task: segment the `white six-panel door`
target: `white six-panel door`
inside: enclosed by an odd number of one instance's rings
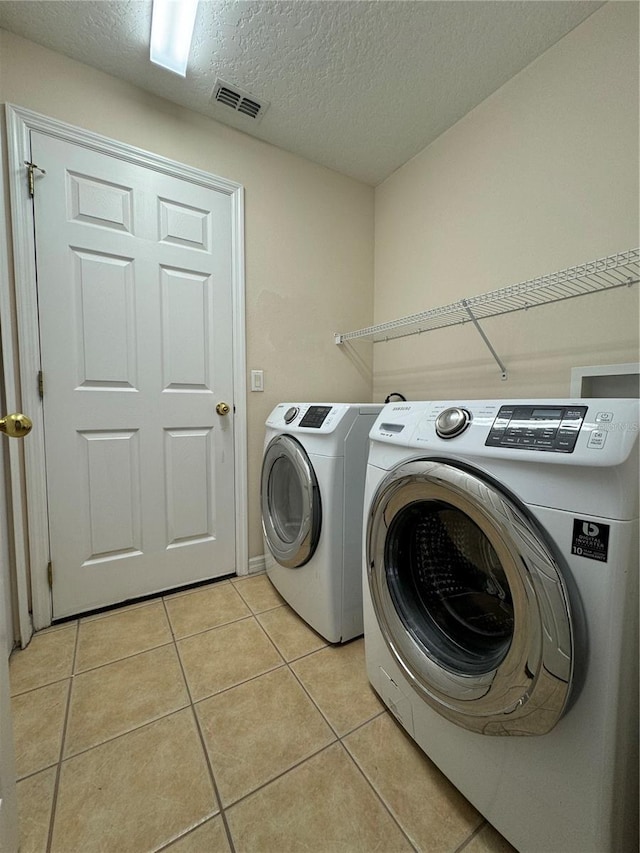
[[[56,618],[235,571],[231,239],[230,196],[41,133],[31,132],[32,159],[47,169],[37,185],[34,202],[38,300],[44,389],[44,419],[50,542],[53,573],[53,617]],[[227,416],[216,414],[216,404],[223,401],[232,407]]]

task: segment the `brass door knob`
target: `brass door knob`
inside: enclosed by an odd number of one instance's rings
[[[17,438],[22,438],[28,434],[31,430],[33,425],[31,419],[22,413],[12,413],[0,418],[0,433],[5,433],[8,437]]]
[[[230,405],[225,402],[219,402],[216,406],[216,412],[222,416],[226,416],[230,411]]]

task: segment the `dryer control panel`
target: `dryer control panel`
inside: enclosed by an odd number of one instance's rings
[[[486,446],[566,453],[573,452],[587,410],[587,406],[537,406],[503,405],[494,420],[485,443]]]
[[[331,411],[332,406],[310,405],[306,412],[301,419],[299,424],[301,427],[320,428]]]

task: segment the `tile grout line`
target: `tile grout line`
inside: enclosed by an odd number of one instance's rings
[[[214,625],[204,629],[176,637],[173,631],[173,627],[171,627],[172,633],[174,636],[176,642],[193,638],[193,637],[197,637],[215,630],[226,627],[233,624],[237,624],[238,622],[245,621],[253,616],[253,613],[249,612],[249,613],[234,619]]]
[[[320,714],[335,736],[336,740],[340,740],[340,736],[337,730],[327,717],[304,684],[301,679],[289,663],[287,663],[287,666],[294,677],[308,698]]]
[[[46,682],[19,692],[12,693],[10,697],[11,699],[15,699],[44,688],[52,686],[68,680],[68,677],[63,677],[54,680],[50,682]],[[23,649],[18,651],[24,651]]]
[[[135,657],[155,651],[158,649],[167,647],[172,645],[173,641],[169,640],[161,643],[159,645],[153,646],[110,660],[104,662],[85,669],[80,670],[74,673],[74,677],[96,672],[98,670],[126,660],[129,660]]]
[[[352,729],[342,735],[340,735],[308,690],[301,679],[292,667],[291,664],[322,650],[326,648],[330,648],[332,644],[328,644],[320,649],[315,650],[292,661],[285,661],[287,667],[306,695],[335,736],[335,740],[288,768],[277,776],[242,797],[231,805],[235,805],[313,758],[335,744],[339,744],[373,793],[376,798],[381,804],[403,836],[414,850],[418,850],[400,824],[383,798],[350,753],[343,740],[354,732],[386,713],[387,709],[383,707],[369,719],[362,721]],[[256,615],[256,620],[265,633],[269,636],[259,620]]]
[[[413,850],[420,853],[420,849],[411,839],[398,820],[380,792],[378,791],[373,782],[367,775],[357,762],[354,757],[350,752],[347,746],[340,739],[340,744],[348,757],[382,806],[399,830],[403,836],[408,842]]]
[[[56,775],[53,794],[46,847],[46,853],[50,853],[53,839],[54,828],[59,795],[63,759],[68,723],[70,714],[74,674],[79,642],[80,619],[76,621],[76,632],[67,697],[65,716],[63,724],[59,756],[57,764]]]
[[[477,827],[471,832],[469,836],[460,843],[452,853],[461,853],[480,833],[488,824],[487,820],[483,818]]]
[[[320,747],[312,753],[297,761],[287,768],[236,799],[224,808],[228,809],[234,808],[238,805],[280,779],[292,772],[330,748],[340,744],[339,740],[336,739]]]
[[[203,733],[182,659],[169,614],[164,597],[163,596],[162,602],[173,639],[174,646],[185,685],[190,704],[191,711],[200,741],[209,775],[227,839],[230,849],[230,853],[235,853],[235,847],[217,783]]]
[[[412,843],[407,834],[400,825],[381,795],[376,789],[351,755],[340,737],[336,736],[334,740],[322,746],[310,754],[299,760],[279,773],[228,804],[225,808],[234,808],[240,804],[298,768],[315,758],[322,753],[335,746],[340,746],[346,753],[348,757],[364,780],[391,818],[415,852],[420,850]],[[367,720],[343,736],[345,737],[372,721]],[[372,720],[386,712],[384,710]]]
[[[376,714],[366,720],[360,722],[358,725],[341,735],[323,712],[289,662],[287,662],[287,666],[300,685],[307,696],[336,736],[336,740],[331,744],[322,749],[326,749],[333,744],[338,743],[353,763],[357,770],[382,806],[389,815],[403,836],[414,850],[418,850],[402,827],[385,801],[381,793],[379,793],[371,781],[357,763],[342,740],[384,714],[388,713],[386,708],[382,707]],[[309,756],[294,766],[298,766],[314,756]],[[329,648],[333,644],[330,644],[322,648]],[[319,754],[320,750],[313,755]],[[303,657],[296,659],[300,661]],[[289,768],[287,772],[294,768]]]
[[[239,582],[237,581],[234,583],[231,579],[231,584],[246,605],[250,609],[253,616],[257,617],[258,613],[251,606],[251,605],[247,599],[237,587]],[[259,613],[268,612],[277,609],[286,605],[288,603],[283,599],[281,603],[277,604],[272,607],[268,607]],[[250,577],[257,577],[261,574],[265,574],[266,578],[266,573],[260,573]]]
[[[93,750],[114,742],[118,740],[155,724],[162,720],[164,720],[190,708],[190,702],[181,707],[173,709],[154,718],[146,721],[127,730],[111,736],[92,745],[86,747],[65,757],[62,762],[84,755]]]

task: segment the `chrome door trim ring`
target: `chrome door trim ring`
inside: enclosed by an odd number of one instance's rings
[[[290,435],[282,434],[275,437],[266,448],[263,457],[261,476],[261,515],[263,532],[267,545],[277,562],[287,568],[297,568],[306,564],[312,557],[316,549],[320,534],[322,519],[320,492],[316,476],[308,456],[300,443]],[[269,493],[268,486],[270,474],[274,464],[281,456],[286,456],[295,470],[302,493],[303,515],[298,535],[292,542],[286,542],[278,534],[269,503]]]
[[[558,722],[567,704],[573,676],[573,627],[567,590],[555,558],[519,505],[480,475],[443,461],[415,460],[401,465],[385,477],[377,490],[368,513],[366,537],[367,578],[374,610],[387,647],[417,693],[444,717],[469,730],[495,735],[530,735],[546,733]],[[393,605],[386,578],[385,545],[389,528],[399,513],[413,502],[434,500],[447,503],[467,514],[489,539],[500,559],[510,585],[514,610],[514,637],[504,658],[491,672],[473,676],[444,669],[408,631]]]

